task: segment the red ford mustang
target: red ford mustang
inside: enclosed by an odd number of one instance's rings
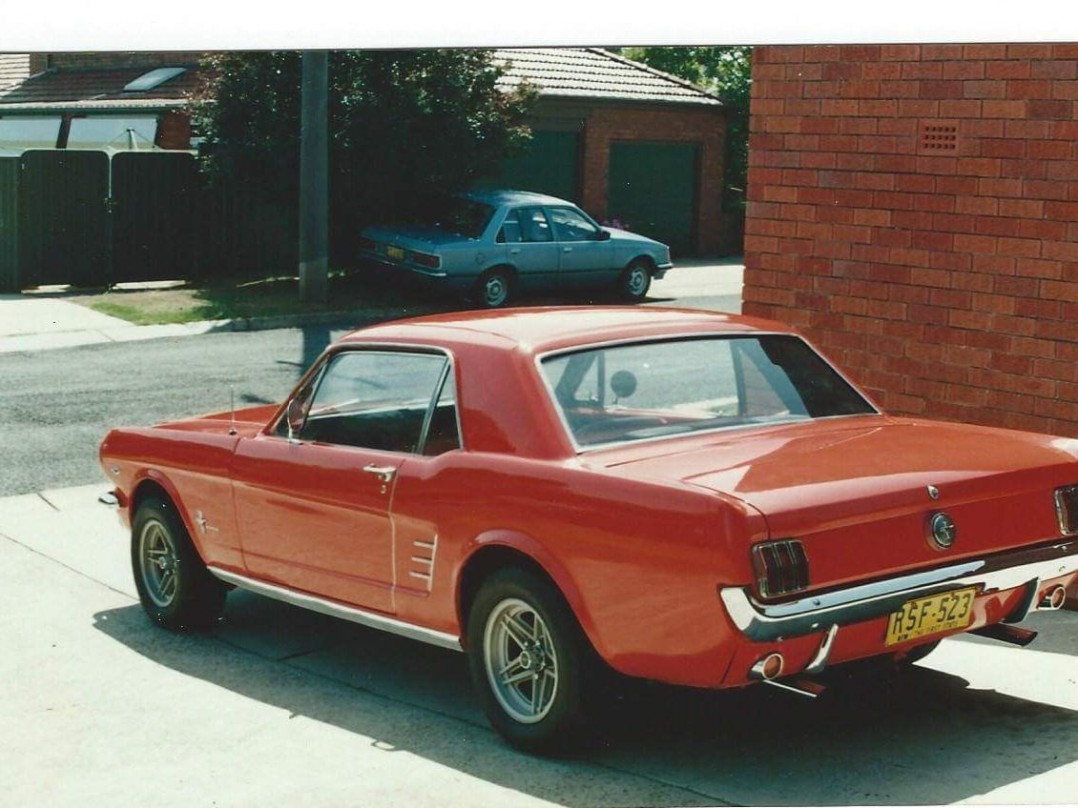
[[[100,456],[132,533],[131,556],[141,602],[154,621],[171,628],[206,625],[219,618],[231,586],[467,653],[477,692],[495,728],[520,748],[546,751],[578,729],[592,674],[606,666],[626,675],[707,688],[740,687],[760,680],[810,693],[825,667],[875,655],[906,662],[927,654],[942,636],[970,630],[1024,645],[1033,632],[1014,626],[1033,610],[1059,608],[1078,573],[1078,440],[886,416],[796,333],[776,323],[708,313],[656,309],[572,308],[450,315],[384,324],[355,332],[327,349],[285,404],[109,432]]]

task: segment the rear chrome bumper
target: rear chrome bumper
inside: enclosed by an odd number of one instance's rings
[[[1037,607],[1037,596],[1041,582],[1078,572],[1078,539],[1039,547],[1006,552],[979,560],[966,561],[927,571],[898,576],[867,584],[858,585],[779,604],[766,604],[755,599],[747,587],[727,587],[720,590],[720,596],[728,614],[740,632],[752,641],[765,642],[809,635],[887,615],[901,607],[908,600],[969,586],[977,586],[979,595],[1025,587],[1028,593],[1020,607],[1006,622],[1018,622]]]

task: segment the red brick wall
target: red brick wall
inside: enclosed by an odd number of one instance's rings
[[[694,142],[700,145],[699,183],[696,216],[696,251],[700,254],[715,254],[720,250],[722,237],[722,213],[721,209],[725,132],[725,116],[716,107],[698,110],[650,108],[595,108],[586,119],[584,139],[582,207],[600,219],[606,218],[610,145],[612,141],[622,140],[666,142]]]
[[[890,411],[1078,436],[1078,44],[1011,45],[767,46],[754,50],[744,312],[799,325]],[[942,134],[925,131],[926,126],[947,127]]]

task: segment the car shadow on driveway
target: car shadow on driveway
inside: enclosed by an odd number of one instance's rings
[[[328,618],[243,592],[231,593],[224,620],[212,634],[173,635],[153,627],[137,605],[95,614],[95,628],[158,664],[270,705],[369,738],[382,750],[403,750],[477,778],[563,805],[608,805],[614,792],[620,805],[751,805],[938,804],[970,799],[1078,761],[1078,721],[1073,710],[970,687],[965,679],[920,665],[880,678],[853,678],[838,668],[830,674],[830,690],[814,701],[766,687],[719,693],[634,682],[619,682],[603,708],[598,742],[574,760],[527,758],[504,745],[488,727],[472,694],[465,656]],[[1007,802],[1037,801],[1016,792]]]

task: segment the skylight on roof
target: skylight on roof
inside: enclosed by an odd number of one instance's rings
[[[144,91],[153,89],[185,72],[187,68],[177,67],[166,67],[152,70],[142,75],[125,85],[123,89],[126,92]]]

